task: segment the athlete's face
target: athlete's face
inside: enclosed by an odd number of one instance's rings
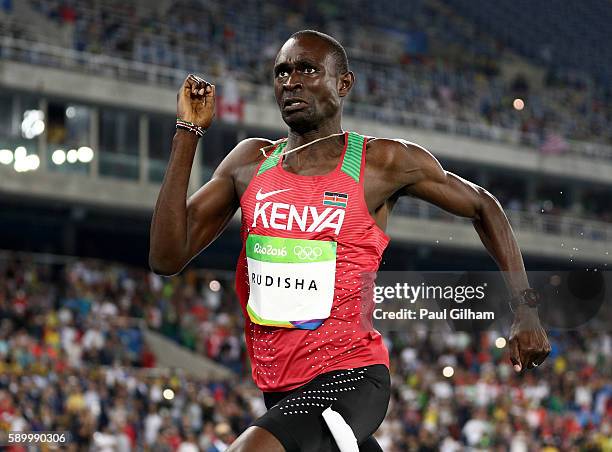
[[[276,100],[281,112],[283,119],[290,128],[296,131],[304,132],[318,128],[326,120],[340,113],[342,98],[347,94],[352,84],[353,74],[341,76],[337,73],[336,62],[326,42],[315,37],[306,35],[288,40],[282,47],[277,56],[274,69],[274,83]]]

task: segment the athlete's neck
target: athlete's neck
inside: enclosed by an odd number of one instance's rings
[[[293,149],[318,139],[324,138],[335,134],[339,134],[343,132],[340,123],[334,123],[330,123],[306,132],[297,132],[290,129],[289,131],[287,145],[286,149],[288,150]]]

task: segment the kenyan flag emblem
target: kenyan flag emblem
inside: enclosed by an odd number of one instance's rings
[[[323,200],[322,204],[328,206],[334,206],[339,207],[346,208],[348,199],[348,194],[344,193],[332,192],[324,192]]]

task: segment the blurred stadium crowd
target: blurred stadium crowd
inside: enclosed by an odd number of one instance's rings
[[[147,2],[123,2],[115,0],[29,0],[36,11],[62,27],[63,44],[75,50],[201,73],[219,83],[228,75],[260,85],[270,85],[273,60],[281,43],[297,29],[314,28],[329,32],[345,45],[358,80],[346,107],[348,112],[359,116],[393,122],[410,113],[445,119],[446,126],[461,133],[461,124],[492,126],[516,133],[525,144],[537,146],[546,152],[559,153],[569,149],[568,139],[611,144],[612,140],[610,97],[610,59],[589,50],[579,52],[570,37],[579,29],[594,43],[604,37],[611,13],[600,0],[581,3],[570,11],[573,20],[565,20],[565,3],[557,2],[548,9],[522,2],[520,28],[539,32],[518,34],[508,30],[503,14],[489,14],[492,22],[485,33],[471,22],[482,18],[467,2],[444,0],[388,1],[383,8],[367,0],[351,1],[228,1],[166,0],[152,5]],[[515,55],[521,56],[540,75],[541,83],[507,68],[518,63]],[[47,42],[14,22],[2,34]],[[512,106],[514,98],[524,100],[519,114]],[[504,0],[501,5],[506,11],[516,9],[510,1]],[[549,20],[552,11],[564,20]],[[567,48],[573,51],[574,59],[567,56]],[[429,127],[444,127],[435,121]]]
[[[221,451],[265,409],[260,393],[251,383],[242,334],[242,313],[232,287],[231,276],[222,272],[186,271],[183,275],[164,279],[146,270],[97,261],[79,260],[63,263],[42,263],[30,255],[3,255],[0,264],[0,429],[7,431],[71,430],[75,447],[94,450],[209,451]],[[612,449],[612,382],[612,333],[580,332],[551,333],[553,350],[545,366],[524,376],[514,375],[504,351],[495,346],[496,331],[473,336],[463,333],[435,333],[417,330],[385,337],[391,354],[393,391],[388,416],[376,435],[384,451],[430,451],[493,450],[518,452],[531,450],[556,451],[607,451]],[[155,368],[155,357],[143,342],[140,330],[146,326],[164,333],[180,343],[235,370],[237,381],[209,381]],[[449,365],[455,370],[451,378],[444,377],[440,370]]]
[[[607,0],[583,2],[508,0],[477,2],[469,0],[390,0],[383,7],[372,1],[159,0],[155,2],[107,0],[2,0],[0,4],[0,38],[20,39],[77,51],[82,55],[105,55],[130,61],[200,73],[221,84],[228,76],[260,88],[271,84],[271,67],[278,48],[296,29],[315,28],[332,34],[345,46],[358,81],[345,107],[353,116],[499,140],[508,134],[548,155],[568,152],[577,140],[612,145],[611,66],[610,28],[612,11]],[[223,451],[265,408],[259,391],[252,385],[243,337],[242,313],[234,292],[232,272],[187,270],[179,276],[164,279],[145,269],[91,260],[45,261],[34,256],[0,254],[0,431],[69,430],[73,436],[72,450]],[[612,451],[612,332],[552,332],[553,352],[544,366],[526,375],[514,375],[504,349],[496,348],[497,331],[479,335],[419,331],[388,335],[393,386],[389,414],[376,435],[384,451],[422,451]],[[584,188],[574,199],[550,181],[528,194],[523,183],[497,176],[486,185],[512,216],[513,211],[537,222],[542,214],[612,221],[608,192]],[[156,367],[157,359],[143,338],[146,327],[234,371],[236,381],[214,381]],[[16,12],[22,1],[63,32],[51,35]],[[579,229],[573,232],[596,239],[599,232]],[[57,65],[37,56],[31,56],[34,64]],[[454,368],[452,378],[441,376],[445,366]],[[399,203],[397,210],[407,212],[412,205]],[[554,235],[556,222],[545,231]],[[10,57],[2,45],[0,57]]]

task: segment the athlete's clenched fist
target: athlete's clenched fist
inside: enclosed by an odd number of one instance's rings
[[[200,77],[190,73],[186,78],[177,95],[177,117],[182,120],[192,123],[200,127],[207,129],[210,125],[214,116],[215,102],[215,85],[210,84]]]
[[[537,310],[528,306],[522,305],[517,307],[514,320],[511,328],[511,332],[509,340],[510,358],[515,370],[518,372],[525,369],[532,369],[539,366],[544,361],[551,351],[551,347],[544,329],[541,325],[538,315]]]

